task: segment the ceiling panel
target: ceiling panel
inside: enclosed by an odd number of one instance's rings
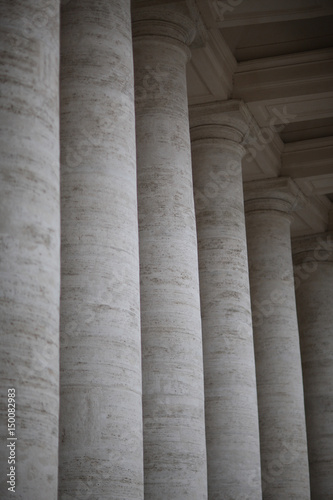
[[[330,118],[319,119],[297,122],[286,124],[283,130],[281,131],[280,136],[284,143],[288,143],[316,138],[333,136],[333,117],[328,117]]]
[[[222,28],[221,32],[238,62],[267,57],[271,57],[284,55],[311,50],[322,49],[333,45],[333,16],[328,16],[311,19],[301,19],[297,20],[235,27],[229,28]]]

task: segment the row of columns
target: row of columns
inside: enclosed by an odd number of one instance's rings
[[[242,142],[250,120],[242,103],[232,102],[193,107],[189,121],[186,85],[186,64],[195,31],[192,21],[180,11],[155,9],[135,11],[131,20],[131,0],[100,0],[95,6],[88,0],[64,2],[61,21],[61,177],[58,156],[59,133],[58,82],[59,46],[59,1],[54,0],[46,26],[25,22],[38,16],[40,4],[30,1],[1,10],[1,29],[10,42],[1,72],[5,76],[1,101],[3,167],[1,171],[2,312],[1,397],[6,400],[8,387],[17,387],[19,453],[17,493],[27,500],[57,499],[58,438],[59,442],[59,499],[169,500],[310,498],[301,359],[298,333],[289,218],[301,195],[293,182],[283,178],[246,184],[244,197],[241,170]],[[317,259],[316,270],[296,288],[301,339],[312,492],[312,499],[328,499],[333,489],[327,462],[332,459],[333,438],[330,428],[332,394],[329,296],[322,283],[332,286],[332,246],[326,247],[327,259]],[[61,186],[60,423],[58,436],[59,388],[60,182]],[[296,266],[304,266],[304,241],[295,242]],[[1,482],[1,496],[7,498],[7,483]],[[2,410],[1,425],[7,420]]]

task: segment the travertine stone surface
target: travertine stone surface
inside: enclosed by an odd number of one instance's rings
[[[201,500],[207,498],[207,491],[202,346],[197,251],[191,164],[185,69],[188,56],[187,46],[194,34],[191,22],[182,15],[151,9],[135,13],[133,26],[136,97],[136,127],[137,133],[141,292],[143,371],[144,446],[145,456],[145,500]]]
[[[62,15],[62,65],[61,69],[62,263],[61,350],[60,499],[94,498],[112,500],[138,500],[143,498],[143,462],[141,360],[139,304],[138,222],[137,213],[134,100],[134,89],[130,9],[130,0],[101,0],[97,2],[72,0],[65,5]]]
[[[250,282],[253,322],[258,398],[263,498],[267,500],[279,500],[284,499],[305,500],[310,498],[308,464],[302,377],[299,339],[296,310],[290,235],[290,216],[301,196],[295,184],[287,178],[280,178],[245,183],[245,204]]]
[[[215,113],[210,105],[193,107],[190,112],[194,187],[198,236],[200,289],[202,317],[205,387],[205,403],[209,499],[221,500],[246,499],[257,500],[261,498],[260,454],[256,384],[245,226],[241,162],[244,150],[240,143],[247,128],[246,120],[240,122],[231,116],[236,112],[224,112],[222,102],[220,111],[214,102]],[[242,115],[242,107],[236,103],[237,114]]]
[[[0,363],[1,383],[1,404],[0,421],[1,431],[0,499],[40,500],[57,498],[59,380],[59,308],[60,286],[60,221],[59,198],[59,85],[59,0],[48,1],[48,15],[44,18],[43,3],[31,0],[0,3],[0,32],[1,40],[0,91],[1,166],[0,171],[0,274],[1,287],[0,298],[1,359]],[[16,392],[16,484],[15,493],[8,491],[9,455],[7,421],[7,388],[15,388]]]
[[[293,245],[297,310],[300,334],[304,387],[306,419],[310,470],[311,500],[333,500],[333,494],[333,395],[333,312],[332,304],[333,284],[333,232],[325,233],[293,240]]]

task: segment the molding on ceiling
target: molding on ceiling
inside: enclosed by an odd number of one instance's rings
[[[214,100],[221,100],[228,99],[231,95],[233,87],[233,76],[237,66],[237,62],[220,33],[217,29],[211,29],[207,31],[206,44],[201,47],[192,49],[191,54],[192,56],[189,65],[191,65],[206,87],[208,91],[206,95],[196,95],[191,89],[191,81],[188,81],[189,104],[191,105]]]
[[[274,118],[276,124],[285,124],[325,118],[331,118],[333,115],[333,91],[329,92],[304,96],[298,96],[286,98],[273,99],[262,101],[257,101],[248,103],[248,107],[256,118],[260,126],[266,126],[270,119]]]
[[[282,167],[281,171],[282,175],[288,175],[298,180],[305,194],[328,194],[333,192],[333,137],[328,137],[296,142],[286,144],[282,157]]]
[[[295,213],[291,228],[293,237],[324,231],[328,228],[328,214],[332,205],[326,195],[333,192],[333,137],[328,137],[284,144],[279,135],[286,124],[333,117],[333,48],[316,50],[243,62],[238,64],[218,27],[216,9],[213,2],[205,0],[196,0],[202,18],[207,28],[206,45],[192,49],[192,60],[189,64],[189,73],[193,79],[191,92],[191,81],[188,81],[189,97],[190,106],[210,103],[213,108],[217,101],[225,101],[232,98],[229,104],[220,102],[221,110],[230,111],[237,101],[243,101],[247,104],[240,106],[246,116],[248,132],[242,142],[247,152],[242,160],[243,182],[285,176],[292,177],[306,198],[306,203]],[[289,10],[286,0],[274,15],[274,20],[302,19],[314,17],[313,12],[303,8],[303,18],[299,10]],[[327,1],[321,15],[333,14],[332,0]],[[267,22],[266,15],[272,15],[264,12],[255,22]],[[235,18],[242,15],[235,6],[234,11]],[[332,12],[324,11],[329,4]],[[244,1],[241,8],[247,8]]]
[[[329,219],[329,212],[331,204],[325,196],[306,196],[306,202],[295,214],[291,226],[291,237],[295,237],[323,232],[327,230]],[[297,179],[296,183],[300,188],[304,194],[304,192]]]
[[[216,20],[219,26],[224,28],[266,23],[289,21],[303,19],[310,19],[316,17],[331,15],[333,14],[333,7],[330,0],[321,0],[303,1],[302,7],[294,8],[290,7],[291,2],[282,2],[276,3],[279,9],[263,10],[265,6],[263,2],[256,2],[263,8],[259,11],[245,11],[246,7],[250,5],[250,2],[243,2],[243,0],[238,0],[238,3],[234,1],[234,6],[231,2],[219,0],[213,0],[216,16]],[[282,4],[285,3],[286,7],[284,9]],[[266,5],[270,3],[265,2]]]
[[[294,54],[254,60],[247,62],[239,63],[234,76],[234,83],[233,98],[241,98],[246,102],[298,97],[302,95],[310,95],[322,93],[331,92],[333,87],[333,49],[325,49],[321,50],[311,51],[300,54]]]

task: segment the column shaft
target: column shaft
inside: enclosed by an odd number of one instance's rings
[[[166,14],[150,10],[138,12],[134,26],[134,52],[136,95],[136,123],[137,135],[141,292],[143,371],[144,447],[145,461],[145,499],[199,500],[207,498],[202,349],[196,232],[194,209],[185,69],[188,55],[185,43],[189,21],[184,17],[170,12]],[[145,14],[150,21],[145,22]]]
[[[201,305],[202,315],[205,389],[205,403],[209,498],[224,500],[239,498],[258,500],[261,496],[260,454],[257,399],[249,283],[244,210],[241,160],[245,150],[236,142],[241,140],[242,131],[233,127],[229,120],[228,126],[222,125],[228,118],[224,112],[219,115],[220,124],[211,124],[218,119],[214,114],[197,118],[195,127],[191,128],[193,168],[198,236]],[[193,107],[193,114],[203,112],[203,107]]]
[[[4,499],[15,497],[30,500],[57,499],[59,381],[59,307],[60,285],[60,218],[59,193],[59,0],[49,0],[47,10],[34,0],[0,3],[0,32],[2,48],[0,71],[0,122],[1,134],[0,205],[0,237],[1,255],[0,259],[1,371],[1,476],[0,497]],[[16,419],[12,437],[17,437],[14,448],[8,448],[10,434],[7,427],[8,417]],[[7,413],[8,388],[15,388],[15,404],[11,400],[10,411],[15,407],[15,412]],[[10,464],[15,468],[14,490],[7,491],[13,483],[7,483]],[[8,457],[14,458],[14,462],[8,463]]]
[[[304,500],[310,498],[302,377],[292,264],[290,233],[290,214],[297,196],[297,189],[293,183],[282,178],[277,180],[248,183],[246,191],[247,231],[252,308],[258,395],[263,495],[264,500],[279,500],[283,498]]]
[[[62,498],[81,498],[91,496],[100,500],[138,500],[143,498],[143,459],[139,282],[134,103],[134,86],[131,29],[130,0],[102,0],[98,2],[72,0],[64,6],[62,18],[61,114],[62,140],[62,291],[61,314],[61,401],[60,491]]]
[[[333,246],[332,233],[324,234],[296,239],[293,243],[295,270],[295,278],[297,309],[300,333],[304,386],[305,405],[309,456],[311,492],[311,500],[333,500],[333,433],[332,429],[333,415],[333,365],[332,361],[333,345],[333,316],[332,299],[333,277]]]

